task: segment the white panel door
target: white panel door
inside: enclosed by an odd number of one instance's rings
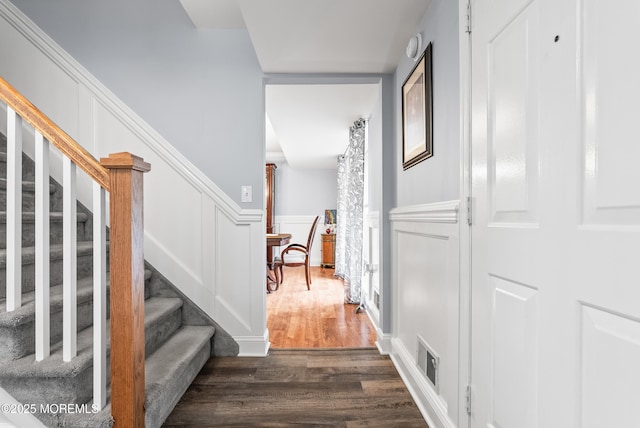
[[[635,410],[640,399],[637,381],[640,377],[640,262],[640,168],[636,165],[640,155],[636,124],[640,115],[640,64],[634,27],[640,18],[640,3],[635,0],[475,0],[472,4],[472,195],[474,202],[472,236],[472,427],[640,427],[640,415]]]

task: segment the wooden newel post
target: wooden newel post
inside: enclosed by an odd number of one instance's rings
[[[110,329],[111,351],[110,355],[111,367],[111,409],[116,427],[129,428],[144,427],[145,379],[144,295],[143,173],[150,171],[150,165],[140,158],[129,153],[117,153],[101,159],[101,165],[109,170],[110,181]]]

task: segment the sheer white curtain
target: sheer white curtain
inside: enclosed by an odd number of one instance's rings
[[[336,245],[335,275],[344,280],[345,303],[360,304],[361,293],[363,236],[364,163],[364,157],[366,134],[366,123],[365,119],[358,119],[350,128],[350,141],[346,153],[338,158],[338,187]]]

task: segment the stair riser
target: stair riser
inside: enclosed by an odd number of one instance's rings
[[[0,343],[4,344],[0,349],[0,362],[5,362],[15,360],[23,357],[27,355],[35,353],[35,321],[33,316],[30,316],[27,322],[11,327],[0,326]],[[63,330],[63,315],[61,303],[50,306],[50,333],[51,339],[50,343],[54,344],[62,340]],[[93,302],[91,298],[88,299],[78,300],[77,311],[77,332],[92,325],[93,309]]]
[[[20,402],[34,404],[58,404],[67,403],[77,404],[89,402],[92,398],[92,386],[93,382],[92,373],[92,366],[88,366],[71,377],[64,376],[56,377],[16,377],[0,378],[0,383],[4,389]]]
[[[29,247],[35,245],[35,223],[22,223],[22,247]],[[63,225],[61,221],[51,221],[49,225],[50,229],[50,244],[61,244],[63,241]],[[89,233],[87,233],[87,222],[77,222],[77,240],[82,241],[90,239]],[[6,249],[6,224],[0,223],[0,249]]]
[[[146,356],[150,355],[158,349],[181,325],[182,309],[173,312],[154,324],[152,328],[145,329],[145,354]]]
[[[22,199],[22,210],[25,212],[31,212],[35,211],[35,190],[33,186],[27,186],[23,186]],[[50,192],[49,211],[62,211],[62,194],[60,190]],[[0,209],[5,211],[7,206],[7,196],[6,189],[0,189]],[[56,194],[60,191],[60,195]]]
[[[35,264],[33,261],[29,262],[23,261],[22,272],[22,292],[28,292],[33,291],[35,287]],[[77,278],[80,278],[92,275],[92,254],[79,255],[77,259]],[[63,280],[63,259],[52,260],[50,264],[50,284],[60,284]],[[0,299],[6,298],[6,269],[4,261],[0,270]]]

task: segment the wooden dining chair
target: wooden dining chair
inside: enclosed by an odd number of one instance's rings
[[[306,246],[294,243],[287,246],[275,260],[274,270],[276,275],[276,280],[278,284],[282,284],[283,280],[283,266],[294,267],[305,266],[305,274],[307,286],[307,289],[310,290],[311,281],[310,266],[310,260],[311,250],[320,216],[317,215],[310,229]]]

